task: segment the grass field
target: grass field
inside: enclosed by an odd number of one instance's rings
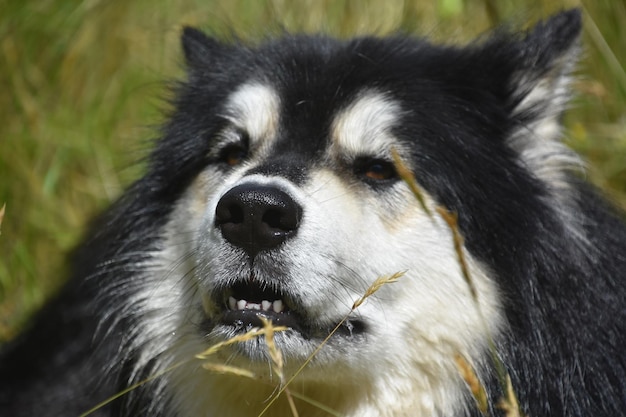
[[[564,7],[583,6],[585,14],[584,53],[576,84],[577,96],[565,120],[567,141],[590,161],[589,178],[609,192],[621,206],[626,206],[626,4],[621,0],[553,1],[441,0],[437,1],[239,0],[212,1],[184,0],[175,2],[140,0],[83,1],[47,0],[32,1],[0,0],[0,206],[6,202],[6,213],[0,229],[0,342],[12,337],[28,317],[62,282],[65,275],[65,254],[77,243],[88,219],[116,198],[127,184],[141,174],[141,159],[148,149],[167,96],[166,81],[182,75],[179,36],[181,25],[195,25],[217,36],[228,36],[233,32],[248,40],[281,30],[331,33],[342,37],[367,32],[385,33],[402,30],[460,43],[504,20],[520,23],[534,21]]]

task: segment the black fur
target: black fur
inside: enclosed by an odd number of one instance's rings
[[[175,108],[149,160],[147,172],[95,223],[73,258],[73,276],[63,291],[36,317],[30,330],[4,348],[0,362],[0,416],[75,416],[127,387],[130,367],[136,352],[117,353],[127,347],[126,335],[135,325],[132,315],[117,318],[111,306],[127,301],[115,295],[133,293],[138,259],[159,245],[158,232],[166,222],[173,205],[200,170],[214,161],[207,157],[212,139],[224,122],[217,116],[225,98],[240,84],[251,79],[267,81],[279,89],[285,121],[272,163],[258,168],[258,172],[277,172],[299,183],[328,142],[329,118],[365,87],[386,91],[408,110],[395,134],[411,145],[417,180],[440,204],[457,213],[468,251],[492,270],[503,295],[507,330],[497,338],[498,350],[511,377],[523,411],[530,416],[626,416],[626,228],[622,217],[573,173],[563,173],[569,185],[568,197],[556,198],[563,190],[555,189],[520,160],[519,151],[507,142],[513,133],[560,107],[545,100],[520,113],[513,112],[540,81],[556,80],[568,73],[575,59],[581,23],[579,10],[564,12],[519,36],[500,31],[483,41],[464,47],[441,47],[411,37],[361,38],[345,41],[313,36],[287,36],[255,46],[221,43],[194,29],[184,29],[183,42],[189,78],[176,89]],[[167,409],[159,392],[152,392],[147,385],[97,411],[94,415],[109,416],[154,415]],[[502,394],[495,373],[486,382],[493,405]],[[140,377],[151,375],[150,365]]]

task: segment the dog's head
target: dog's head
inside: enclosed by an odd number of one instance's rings
[[[285,359],[287,370],[295,370],[336,330],[302,373],[300,379],[333,384],[385,384],[396,387],[397,396],[422,388],[435,410],[460,382],[453,360],[459,354],[480,366],[487,331],[495,335],[504,323],[497,273],[526,236],[545,197],[561,185],[562,165],[569,157],[558,145],[558,119],[564,103],[566,76],[573,62],[580,23],[578,12],[566,12],[518,37],[502,34],[463,48],[434,46],[422,40],[402,37],[334,40],[323,37],[289,36],[253,47],[216,41],[193,29],[184,30],[183,41],[189,79],[179,87],[175,110],[151,161],[151,182],[173,206],[162,228],[159,248],[137,301],[144,305],[144,331],[159,342],[145,352],[146,359],[174,353],[171,363],[201,352],[212,345],[262,325],[262,317],[288,329],[273,336]],[[262,337],[229,346],[222,354],[229,363],[271,373],[269,354]],[[457,213],[466,244],[463,250],[477,295],[473,295],[463,275],[450,228],[435,209],[439,205]],[[427,212],[398,172],[394,151],[421,186]],[[376,279],[403,271],[398,283],[384,285],[355,310],[353,304],[365,295]],[[510,237],[511,251],[501,246]]]

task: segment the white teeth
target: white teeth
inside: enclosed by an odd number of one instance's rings
[[[272,302],[267,300],[262,300],[261,304],[249,302],[245,300],[236,300],[234,297],[230,296],[228,300],[228,305],[231,310],[244,310],[249,309],[254,310],[273,311],[279,313],[283,312],[284,308],[282,300],[276,300]]]

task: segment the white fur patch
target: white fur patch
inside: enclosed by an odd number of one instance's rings
[[[531,172],[557,190],[567,190],[569,186],[564,174],[567,170],[583,168],[579,157],[561,142],[562,127],[559,119],[569,97],[569,91],[570,77],[563,74],[565,67],[569,73],[569,67],[573,64],[565,62],[556,65],[555,70],[538,80],[525,74],[515,81],[519,94],[525,94],[524,98],[513,111],[513,116],[522,115],[526,113],[534,114],[533,119],[526,125],[519,128],[509,139],[510,146],[518,152],[520,156]]]
[[[349,157],[354,157],[362,155],[377,156],[389,159],[391,148],[394,144],[390,129],[394,126],[401,111],[400,105],[388,99],[382,94],[372,91],[364,91],[355,100],[334,119],[331,131],[333,144],[338,147],[340,152]]]
[[[276,133],[280,119],[280,101],[276,92],[271,86],[258,83],[247,83],[238,88],[229,98],[226,107],[227,111],[224,116],[229,120],[237,127],[245,131],[249,136],[252,141],[259,140],[266,138],[274,137]]]

